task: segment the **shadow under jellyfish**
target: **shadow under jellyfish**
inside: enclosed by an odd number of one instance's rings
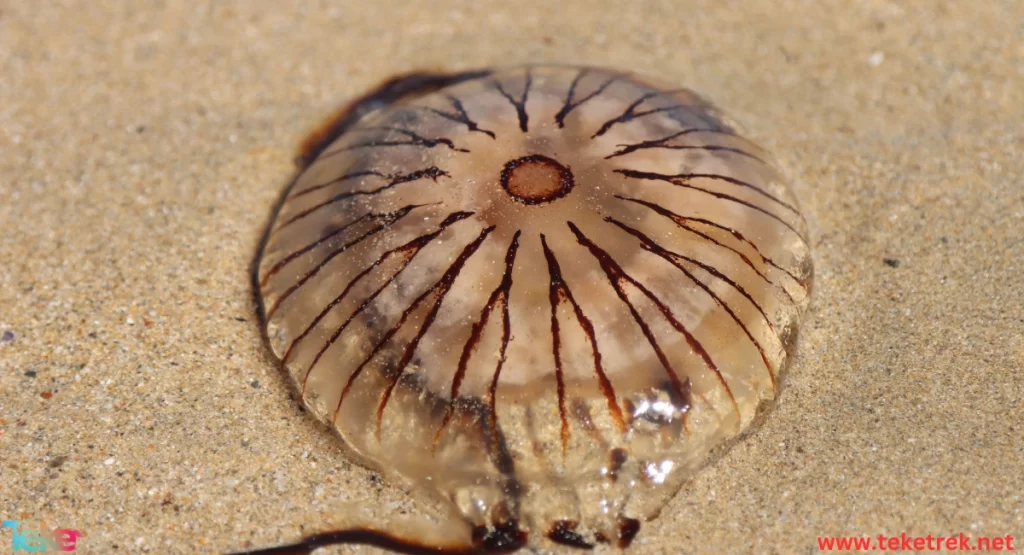
[[[300,172],[281,198],[254,265],[254,280],[267,342],[295,383],[309,412],[338,432],[359,462],[448,501],[455,515],[452,545],[424,546],[458,551],[517,549],[542,537],[581,548],[605,541],[625,545],[702,464],[745,431],[776,397],[809,296],[812,269],[805,222],[768,153],[737,134],[718,111],[690,90],[665,87],[623,72],[563,66],[532,66],[454,74],[415,74],[393,79],[342,111],[305,145]],[[304,552],[331,542],[364,542],[413,551],[420,541],[384,531],[354,529],[318,535],[274,552]]]

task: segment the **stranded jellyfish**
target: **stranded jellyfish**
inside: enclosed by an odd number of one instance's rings
[[[807,305],[812,271],[805,221],[769,154],[741,136],[712,105],[687,89],[668,87],[623,72],[589,68],[533,66],[452,74],[416,74],[391,80],[342,111],[304,148],[300,171],[277,206],[254,267],[254,280],[267,341],[298,389],[308,411],[338,433],[357,460],[396,481],[430,493],[449,506],[464,543],[430,547],[473,550],[512,549],[546,538],[580,548],[606,542],[624,546],[702,464],[746,431],[775,399],[793,350],[800,316]],[[394,535],[360,530],[311,537],[297,547]]]

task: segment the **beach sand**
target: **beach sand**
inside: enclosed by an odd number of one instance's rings
[[[264,353],[249,286],[249,266],[273,203],[291,175],[298,142],[335,108],[394,72],[534,62],[580,63],[631,69],[693,88],[720,106],[785,166],[812,229],[816,283],[787,388],[764,426],[689,483],[634,542],[634,553],[723,552],[815,553],[819,536],[933,535],[1014,536],[1024,546],[1024,39],[1024,5],[1018,2],[590,2],[188,2],[97,1],[0,2],[0,518],[38,529],[71,528],[82,531],[78,553],[207,553],[280,543],[348,522],[424,514],[418,497],[345,460],[338,440],[301,411],[283,375]],[[10,530],[0,530],[0,554],[11,548]]]

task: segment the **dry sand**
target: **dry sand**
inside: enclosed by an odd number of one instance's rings
[[[299,410],[282,375],[263,355],[248,284],[248,267],[271,205],[292,173],[292,157],[302,136],[339,104],[395,71],[540,61],[576,62],[635,69],[695,88],[725,109],[786,165],[813,229],[817,282],[799,354],[779,407],[762,429],[696,478],[637,538],[636,553],[715,552],[813,553],[823,535],[1012,535],[1024,546],[1024,29],[1024,5],[1019,2],[637,2],[247,2],[23,1],[0,1],[0,519],[82,530],[79,553],[198,553],[282,542],[348,519],[421,512],[413,497],[343,459],[337,440]],[[11,548],[10,532],[2,530],[0,554]]]

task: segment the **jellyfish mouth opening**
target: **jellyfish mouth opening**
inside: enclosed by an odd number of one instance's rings
[[[563,197],[569,193],[575,185],[572,173],[569,168],[546,156],[538,154],[534,154],[508,161],[501,172],[501,184],[508,194],[519,202],[532,205],[550,202]]]

